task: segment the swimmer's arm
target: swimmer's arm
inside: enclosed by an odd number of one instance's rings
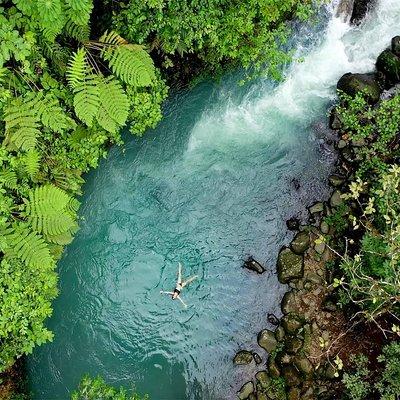
[[[184,301],[183,301],[179,295],[177,297],[183,305],[186,309],[187,307],[187,306]]]
[[[198,275],[194,275],[196,276],[193,276],[184,282],[182,283],[182,287],[184,287],[193,281],[197,278],[198,278]]]
[[[164,291],[160,291],[160,295],[161,294],[173,295],[174,293],[175,292]]]

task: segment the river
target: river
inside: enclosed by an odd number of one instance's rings
[[[227,76],[219,83],[205,82],[192,89],[173,93],[165,106],[165,117],[158,127],[139,140],[125,135],[125,147],[112,149],[98,169],[87,175],[82,200],[80,230],[59,263],[60,295],[54,303],[54,315],[47,323],[56,335],[54,341],[37,349],[28,361],[29,385],[35,400],[67,399],[84,373],[103,375],[108,382],[130,388],[134,384],[140,393],[149,393],[153,400],[202,400],[233,399],[242,382],[254,375],[256,367],[233,367],[232,358],[239,348],[254,349],[266,360],[266,355],[256,344],[256,333],[269,325],[265,318],[268,312],[279,313],[279,302],[286,288],[276,280],[275,263],[278,249],[290,240],[284,221],[294,215],[306,217],[306,206],[328,195],[327,179],[335,159],[326,124],[326,111],[335,97],[335,83],[344,72],[364,72],[372,70],[377,56],[395,34],[400,18],[400,2],[396,0],[380,0],[376,9],[360,27],[351,27],[327,11],[314,26],[297,26],[293,41],[297,56],[304,59],[287,67],[285,81],[277,85],[263,78],[243,86],[237,85],[238,74]],[[183,262],[185,276],[197,274],[198,278],[181,294],[188,305],[186,309],[159,291],[173,289],[178,261]],[[251,254],[268,269],[262,276],[242,269],[243,260]]]

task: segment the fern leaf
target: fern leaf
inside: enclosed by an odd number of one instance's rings
[[[124,125],[128,116],[129,108],[129,102],[128,98],[119,82],[113,78],[101,81],[99,84],[99,95],[101,106],[102,106],[97,117],[99,124],[105,129],[115,133],[115,129],[111,130],[109,124],[104,125],[104,119],[108,117],[114,121],[119,126]]]
[[[76,125],[74,121],[67,115],[61,107],[58,100],[53,98],[44,98],[38,105],[36,110],[37,114],[41,119],[42,124],[47,127],[56,132],[61,133],[65,130],[74,128]]]
[[[34,232],[25,224],[20,223],[15,225],[4,234],[4,237],[7,243],[7,248],[5,252],[7,256],[15,257],[20,259],[29,266],[36,267],[49,267],[53,265],[54,261],[50,254],[49,249],[43,238],[41,236]]]
[[[2,170],[4,171],[0,171],[0,183],[5,187],[11,189],[16,189],[17,187],[17,176],[15,172],[11,170]]]
[[[65,18],[64,14],[63,5],[60,0],[36,0],[37,12],[40,21],[40,25],[43,30],[43,34],[44,38],[50,42],[54,41],[55,37],[60,33],[65,23]]]
[[[84,83],[88,69],[88,65],[86,59],[86,52],[82,47],[76,52],[74,53],[68,65],[66,74],[68,82],[71,88],[74,89],[78,87]]]
[[[65,24],[64,29],[66,35],[82,43],[89,41],[90,34],[90,30],[88,24],[78,24],[75,22],[71,20],[70,20]]]
[[[73,23],[77,25],[84,26],[89,23],[90,15],[93,8],[93,0],[66,0],[66,12],[67,16]]]
[[[115,46],[127,44],[129,43],[122,37],[117,33],[113,31],[108,32],[107,30],[100,38],[99,41],[101,43],[112,46]]]
[[[76,114],[78,118],[82,121],[88,126],[92,126],[93,120],[98,113],[100,105],[99,92],[99,85],[98,87],[99,80],[97,75],[90,75],[86,77],[84,82],[75,88],[74,105],[74,109]]]
[[[26,172],[30,177],[34,177],[38,172],[39,170],[40,156],[39,152],[34,149],[30,149],[32,150],[27,151],[24,158],[24,168]]]
[[[144,87],[152,85],[152,84],[155,79],[155,69],[154,64],[149,54],[145,51],[143,47],[138,45],[124,44],[113,47],[106,47],[102,54],[104,59],[108,61],[111,69],[115,75],[119,77],[124,82],[130,85],[138,87]]]

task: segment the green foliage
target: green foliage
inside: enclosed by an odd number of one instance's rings
[[[342,381],[345,387],[345,391],[346,397],[350,400],[363,400],[367,398],[371,391],[371,385],[369,381],[370,372],[368,368],[368,361],[367,357],[361,354],[357,356],[352,356],[351,360],[354,365],[354,368],[352,373],[345,372],[343,375]]]
[[[4,3],[0,9],[0,117],[2,129],[0,135],[0,372],[4,371],[17,358],[32,351],[33,347],[52,339],[52,334],[44,326],[45,319],[51,315],[51,302],[57,293],[56,261],[61,257],[64,245],[70,243],[77,228],[79,202],[73,197],[81,193],[84,173],[97,166],[101,158],[106,157],[108,146],[121,143],[120,128],[129,124],[133,133],[143,132],[148,126],[154,126],[161,118],[161,103],[165,99],[167,89],[144,47],[132,45],[114,33],[123,43],[110,42],[110,34],[104,42],[92,41],[89,22],[94,4],[92,0],[12,0]]]
[[[92,379],[90,376],[85,376],[81,381],[77,390],[72,393],[71,400],[147,400],[150,398],[146,395],[142,396],[136,393],[129,393],[123,387],[116,388],[107,384],[102,377],[98,376]]]
[[[265,0],[253,0],[245,2],[222,0],[215,0],[204,2],[198,0],[187,2],[176,0],[169,1],[165,0],[131,0],[124,2],[108,2],[113,9],[114,28],[132,43],[147,44],[164,55],[164,67],[171,67],[177,58],[186,60],[188,55],[195,54],[194,63],[201,63],[202,69],[218,73],[229,64],[231,67],[242,66],[260,71],[266,70],[274,76],[280,76],[280,66],[289,60],[290,56],[282,50],[282,46],[287,40],[289,29],[286,22],[293,17],[306,20],[312,12],[316,2],[292,0],[275,1]]]
[[[376,388],[379,392],[381,396],[381,400],[396,400],[400,395],[400,343],[394,342],[389,345],[384,347],[382,354],[378,358],[379,363],[384,363],[384,368],[376,384]]]
[[[333,213],[325,218],[325,222],[331,227],[335,229],[335,233],[338,235],[342,235],[348,227],[348,221],[349,207],[344,203],[343,203],[333,211]]]

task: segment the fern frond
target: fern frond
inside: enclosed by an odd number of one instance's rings
[[[117,80],[110,78],[99,83],[99,95],[101,106],[102,106],[97,116],[98,123],[105,129],[111,132],[116,132],[116,128],[125,124],[129,110],[129,100],[122,87]],[[116,124],[116,127],[111,124],[105,119],[112,119]]]
[[[46,268],[51,267],[54,263],[54,261],[50,254],[49,249],[43,238],[37,233],[32,231],[27,224],[19,223],[21,224],[16,224],[3,233],[3,237],[5,238],[7,244],[7,248],[5,251],[6,256],[20,258],[26,265],[38,268],[41,267]]]
[[[138,87],[144,87],[152,85],[152,84],[155,79],[155,67],[152,59],[142,46],[129,44],[123,44],[112,47],[106,47],[102,53],[103,58],[109,62],[110,67],[114,74],[120,78],[124,82],[130,85]]]
[[[52,185],[44,185],[30,191],[29,196],[29,200],[26,204],[25,214],[29,222],[34,230],[47,236],[55,236],[69,231],[76,226],[76,223],[73,216],[68,212],[66,212],[66,208],[70,201],[70,196],[62,190]]]
[[[42,29],[44,38],[50,42],[53,42],[56,36],[61,32],[63,27],[65,23],[65,18],[64,14],[63,5],[60,0],[36,0],[37,12]]]
[[[127,44],[129,43],[122,37],[117,33],[113,31],[108,32],[107,30],[99,39],[99,42],[108,45],[113,46],[117,46]]]
[[[5,187],[11,189],[16,189],[17,187],[17,176],[15,172],[14,171],[5,169],[5,170],[0,171],[0,184],[1,184]]]
[[[84,82],[75,88],[74,105],[74,109],[77,117],[87,125],[92,127],[93,120],[98,113],[100,105],[99,92],[99,80],[97,75],[92,74],[87,76]]]
[[[42,41],[40,44],[44,54],[46,58],[50,60],[53,68],[55,68],[58,73],[63,76],[66,74],[68,62],[71,56],[71,52],[69,48],[62,46],[57,42],[50,43],[46,41]]]
[[[39,152],[34,149],[30,149],[32,150],[27,151],[24,157],[24,168],[26,172],[30,177],[34,177],[38,172],[39,170],[40,156]]]
[[[61,133],[65,130],[74,128],[76,124],[61,107],[58,99],[51,98],[46,96],[43,100],[38,103],[36,110],[37,114],[41,119],[42,124],[47,127],[56,132]]]
[[[84,83],[87,73],[89,69],[86,58],[86,53],[85,49],[81,48],[76,52],[75,52],[69,61],[66,74],[67,80],[71,88],[75,89]]]
[[[37,138],[40,134],[39,127],[39,121],[34,109],[36,102],[28,99],[23,101],[19,98],[18,98],[5,108],[3,120],[5,121],[5,131],[6,135],[5,140],[5,144],[8,145],[12,144],[24,150],[30,150],[36,146]]]
[[[81,43],[85,43],[85,42],[89,41],[90,33],[90,29],[88,24],[84,25],[78,25],[72,21],[70,19],[65,25],[64,27],[64,31],[66,35],[76,40]]]
[[[82,26],[87,26],[89,22],[91,12],[93,8],[93,0],[66,0],[66,12],[67,16],[75,25]]]

